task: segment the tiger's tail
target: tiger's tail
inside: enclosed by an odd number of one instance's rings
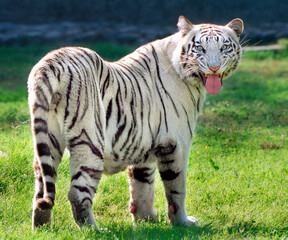
[[[50,222],[51,210],[54,204],[55,194],[55,183],[57,174],[53,163],[53,159],[51,153],[51,146],[48,131],[48,118],[51,102],[54,94],[57,90],[59,84],[51,69],[54,69],[52,62],[49,66],[46,61],[40,61],[32,70],[28,78],[29,102],[31,121],[31,126],[33,138],[34,150],[34,164],[33,164],[35,175],[35,196],[33,202],[33,216],[32,221],[33,223],[32,228],[38,225],[42,225],[45,223]]]

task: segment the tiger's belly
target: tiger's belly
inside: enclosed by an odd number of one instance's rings
[[[113,145],[113,138],[109,139],[109,135],[105,140],[104,161],[104,173],[109,174],[113,174],[122,171],[126,169],[128,165],[136,165],[140,163],[147,162],[150,154],[152,153],[152,142],[150,137],[144,136],[138,137],[140,136],[135,136],[133,140],[127,144],[122,144],[126,141],[124,139],[121,144],[117,144]]]
[[[112,154],[104,154],[104,173],[107,174],[114,174],[125,170],[129,164],[127,161],[119,161],[119,159],[115,158],[116,157]]]
[[[107,174],[114,174],[124,170],[130,165],[136,165],[140,163],[147,162],[149,158],[149,155],[153,152],[149,149],[145,150],[147,151],[143,151],[146,152],[142,154],[143,150],[141,150],[139,154],[135,157],[126,157],[123,155],[127,155],[127,152],[122,152],[118,153],[112,152],[105,152],[104,155],[104,173]],[[131,151],[130,154],[132,153]]]

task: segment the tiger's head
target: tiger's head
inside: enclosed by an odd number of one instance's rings
[[[177,48],[174,52],[172,61],[176,71],[180,74],[181,78],[190,81],[201,81],[209,94],[215,95],[221,90],[223,78],[227,77],[237,66],[241,57],[242,51],[239,40],[244,28],[243,22],[241,19],[237,18],[228,23],[227,25],[223,26],[211,24],[204,24],[194,25],[184,17],[180,16],[177,26],[179,30],[180,40],[177,44]]]

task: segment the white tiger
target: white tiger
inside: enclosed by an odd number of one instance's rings
[[[68,196],[72,206],[74,218],[78,225],[88,224],[98,229],[91,209],[93,198],[100,180],[102,173],[113,174],[123,170],[129,165],[130,203],[130,210],[133,220],[144,219],[158,219],[153,207],[154,193],[154,181],[157,165],[164,184],[168,207],[168,216],[171,224],[182,224],[188,226],[199,223],[194,217],[188,217],[184,208],[185,202],[187,161],[198,114],[204,101],[206,91],[210,94],[217,94],[222,86],[222,79],[230,74],[237,66],[241,57],[241,47],[238,41],[244,27],[241,19],[235,19],[224,26],[208,24],[193,25],[184,17],[180,15],[178,23],[178,32],[166,38],[149,43],[116,62],[111,63],[103,60],[92,50],[78,47],[63,48],[49,53],[34,66],[28,79],[29,103],[34,146],[35,194],[33,201],[33,212],[32,223],[33,229],[37,226],[50,222],[52,208],[54,204],[56,175],[65,147],[70,151],[71,184]]]

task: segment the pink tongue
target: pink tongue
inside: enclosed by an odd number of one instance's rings
[[[217,74],[208,74],[208,77],[207,77],[205,86],[208,94],[214,95],[218,94],[221,89],[222,85],[222,84],[221,80]]]

